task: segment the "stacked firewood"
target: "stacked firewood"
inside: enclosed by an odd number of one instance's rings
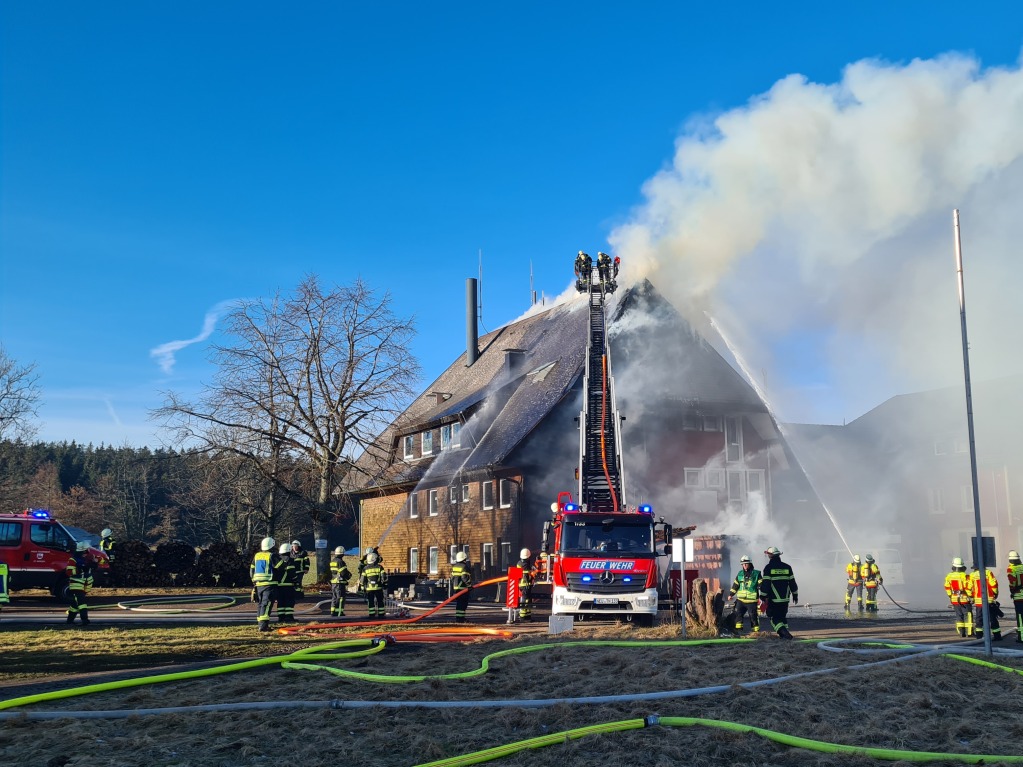
[[[168,585],[169,580],[165,573],[157,569],[153,551],[144,542],[136,540],[119,542],[116,552],[116,557],[112,564],[112,575],[114,584],[123,587],[142,587]]]
[[[166,542],[158,545],[155,554],[155,568],[163,574],[170,584],[180,586],[194,586],[196,571],[196,549],[190,545],[180,542]]]
[[[230,588],[252,586],[249,574],[249,566],[251,559],[241,552],[234,544],[219,542],[211,545],[199,553],[194,571],[195,583],[189,585]]]

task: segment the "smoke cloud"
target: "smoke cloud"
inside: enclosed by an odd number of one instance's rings
[[[210,337],[215,329],[217,321],[232,309],[238,305],[238,299],[231,299],[218,303],[205,314],[202,328],[198,335],[190,339],[172,341],[161,344],[150,350],[150,356],[156,360],[163,374],[170,375],[176,362],[176,353],[193,344],[200,343]]]
[[[739,108],[691,122],[677,141],[673,162],[644,185],[645,202],[608,238],[622,259],[624,282],[646,277],[709,338],[706,316],[713,317],[745,356],[753,375],[761,376],[773,410],[784,420],[833,423],[858,416],[894,394],[956,383],[963,377],[951,210],[961,209],[973,375],[987,378],[1021,371],[1020,355],[1004,353],[1023,343],[1022,311],[1012,295],[1019,270],[1015,244],[1023,233],[1018,199],[1023,177],[1023,74],[1019,68],[985,68],[970,56],[953,54],[898,65],[868,59],[847,66],[840,83],[819,84],[793,74]]]

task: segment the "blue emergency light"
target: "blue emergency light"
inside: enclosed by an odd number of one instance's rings
[[[44,509],[30,509],[29,512],[29,516],[39,519],[49,519],[50,515],[49,511]]]
[[[582,577],[582,581],[587,583],[592,581],[592,576],[588,575],[583,575]]]
[[[564,506],[564,510],[566,513],[571,512],[575,512],[579,511],[579,505],[572,503],[566,503]]]
[[[653,511],[652,506],[648,504],[643,504],[638,507],[638,511],[641,513],[652,515]]]
[[[621,579],[626,583],[631,583],[633,577],[629,576],[625,576]]]

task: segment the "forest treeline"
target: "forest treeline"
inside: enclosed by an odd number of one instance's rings
[[[244,551],[255,549],[263,536],[272,534],[280,540],[303,539],[311,548],[312,514],[317,507],[315,487],[310,487],[308,468],[297,463],[283,466],[271,481],[254,469],[251,463],[234,456],[213,452],[84,445],[73,442],[32,442],[1,440],[0,445],[0,509],[7,514],[29,508],[48,508],[59,521],[97,533],[108,526],[119,540],[140,540],[152,545],[177,541],[200,547],[219,542],[232,543]],[[352,546],[357,542],[354,515],[350,506],[340,498],[332,504],[328,528],[331,545]]]

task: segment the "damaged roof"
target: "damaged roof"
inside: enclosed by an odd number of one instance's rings
[[[349,476],[357,493],[390,486],[417,483],[434,475],[439,479],[499,466],[567,395],[579,392],[578,382],[584,369],[589,314],[587,297],[582,296],[539,312],[480,337],[478,359],[468,368],[466,351],[378,438],[375,449],[362,456]],[[639,381],[651,398],[685,402],[687,407],[711,413],[718,404],[755,412],[768,412],[758,395],[646,280],[626,290],[608,311],[608,326],[616,382],[626,370],[636,371],[631,388]],[[437,450],[434,455],[406,461],[401,456],[401,437],[454,422],[461,423],[460,447]],[[389,456],[388,465],[375,469],[370,453]]]

